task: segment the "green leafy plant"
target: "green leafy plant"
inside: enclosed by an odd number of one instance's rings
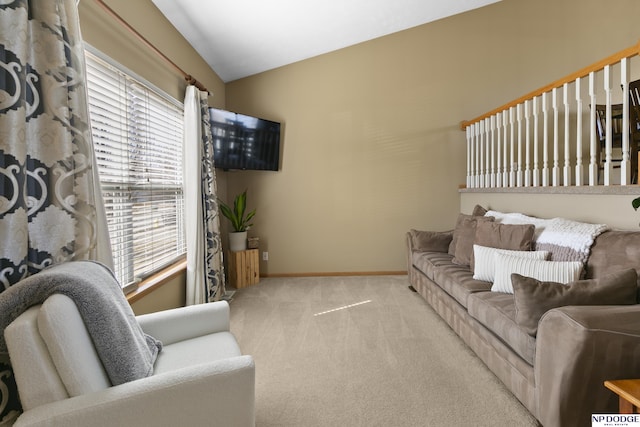
[[[632,201],[632,205],[635,210],[639,210],[638,209],[640,206],[640,196]]]
[[[234,200],[233,209],[228,205],[219,199],[220,210],[225,217],[229,219],[235,232],[243,232],[248,230],[253,224],[248,222],[254,217],[256,212],[255,209],[245,214],[246,208],[247,189],[242,193],[237,195]]]

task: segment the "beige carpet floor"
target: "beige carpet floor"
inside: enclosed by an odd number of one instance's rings
[[[538,426],[537,422],[416,292],[409,291],[407,276],[374,276],[370,277],[265,278],[257,285],[238,290],[231,303],[231,329],[238,339],[243,353],[253,355],[256,366],[256,423],[258,427],[283,426]]]

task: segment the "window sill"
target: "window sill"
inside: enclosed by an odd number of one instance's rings
[[[177,275],[183,272],[186,268],[186,257],[181,260],[173,264],[153,275],[143,280],[134,291],[126,294],[126,298],[129,303],[136,302],[153,291],[161,287]]]

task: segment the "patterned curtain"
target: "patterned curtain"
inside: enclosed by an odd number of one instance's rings
[[[79,259],[97,259],[111,267],[112,262],[103,204],[99,188],[87,108],[84,55],[75,0],[0,0],[0,291],[52,264]],[[0,425],[10,423],[19,409],[12,379],[10,368],[0,360]]]
[[[200,91],[194,86],[187,86],[184,105],[185,124],[184,129],[184,154],[185,222],[187,253],[187,293],[186,300],[189,305],[220,300],[226,293],[225,287],[217,194],[215,170],[213,162],[213,141],[209,121],[207,93]]]

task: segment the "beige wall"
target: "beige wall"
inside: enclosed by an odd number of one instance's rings
[[[582,221],[596,223],[604,223],[613,228],[629,230],[638,230],[640,219],[640,212],[635,212],[631,205],[631,201],[640,195],[640,188],[634,186],[627,191],[615,192],[621,188],[611,190],[611,194],[602,195],[586,194],[569,194],[562,192],[555,194],[538,194],[534,192],[520,192],[492,193],[465,191],[461,192],[461,211],[470,214],[477,203],[486,208],[503,212],[518,212],[533,216],[544,218],[562,217]]]
[[[505,0],[490,6],[227,84],[225,101],[228,109],[284,122],[283,168],[278,172],[229,172],[227,190],[231,195],[248,188],[250,207],[258,208],[253,234],[261,237],[262,250],[268,250],[270,260],[260,266],[267,274],[405,270],[403,234],[410,228],[433,229],[450,228],[461,206],[457,186],[465,181],[464,134],[459,129],[460,120],[472,118],[637,42],[640,37],[637,25],[640,3],[635,0],[605,2],[598,0]]]
[[[185,271],[169,280],[162,286],[141,298],[131,303],[131,307],[136,315],[144,314],[184,306],[186,302],[185,284],[186,276]]]

